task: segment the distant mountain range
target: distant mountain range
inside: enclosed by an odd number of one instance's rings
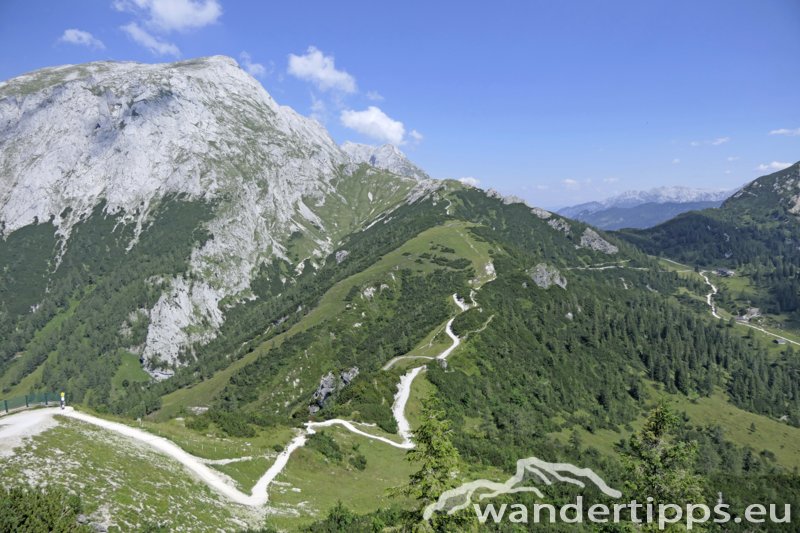
[[[618,234],[652,255],[661,255],[700,266],[719,265],[741,268],[745,265],[755,266],[760,263],[763,268],[769,268],[772,277],[792,277],[775,268],[775,262],[798,264],[800,260],[800,224],[797,217],[800,212],[800,161],[784,170],[760,177],[736,192],[717,209],[687,213],[646,230],[623,231]],[[764,276],[765,281],[769,281],[770,276]]]
[[[731,190],[713,190],[674,186],[656,188],[645,191],[628,191],[601,201],[595,201],[564,208],[557,212],[561,215],[586,222],[600,228],[613,230],[625,228],[649,228],[685,212],[709,208],[719,207],[725,199],[732,195],[735,191]]]

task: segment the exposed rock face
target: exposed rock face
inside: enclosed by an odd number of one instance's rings
[[[788,199],[789,203],[789,211],[795,215],[800,215],[800,166],[795,165],[785,170],[785,176],[781,179],[776,179],[773,185],[773,190],[783,197]]]
[[[357,164],[366,163],[374,167],[389,171],[400,176],[409,177],[417,179],[429,179],[429,176],[421,169],[407,158],[407,156],[395,146],[390,144],[385,144],[381,146],[374,146],[349,142],[344,142],[341,147],[344,152],[350,157],[351,161]]]
[[[337,378],[333,372],[329,372],[321,378],[319,385],[313,395],[313,401],[309,406],[309,411],[312,415],[317,412],[324,406],[325,402],[331,395],[349,385],[352,381],[359,373],[358,367],[352,367],[352,368],[342,371]]]
[[[309,412],[313,414],[323,407],[326,399],[336,391],[338,386],[337,380],[333,373],[331,372],[322,377],[318,387],[312,397],[314,401],[309,407]]]
[[[548,221],[548,225],[554,229],[562,232],[566,235],[569,235],[571,232],[571,227],[569,223],[565,220],[560,218],[553,218]]]
[[[349,385],[352,381],[359,373],[358,367],[353,367],[340,373],[340,376],[343,386]]]
[[[543,289],[547,289],[554,285],[561,287],[562,289],[566,289],[567,283],[566,278],[562,275],[558,269],[545,263],[539,263],[532,269],[528,271],[529,275],[536,285]]]
[[[506,205],[517,204],[522,204],[531,209],[531,213],[541,219],[546,220],[552,217],[552,213],[544,209],[537,207],[531,207],[526,200],[515,195],[504,195],[494,189],[488,189],[486,192],[487,196],[499,199]]]
[[[368,300],[371,300],[374,296],[376,292],[377,289],[374,287],[366,287],[362,292],[362,297]]]
[[[142,354],[143,360],[155,362],[151,368],[175,365],[182,349],[213,338],[224,319],[219,303],[224,299],[249,298],[249,285],[262,264],[276,258],[285,260],[290,234],[301,231],[312,241],[312,256],[323,257],[332,251],[337,227],[316,214],[327,201],[342,201],[332,182],[357,168],[350,155],[338,146],[319,123],[275,102],[257,81],[241,69],[232,58],[219,56],[167,64],[104,62],[44,69],[0,83],[0,238],[29,224],[51,222],[65,243],[74,226],[100,205],[136,228],[133,245],[161,200],[169,194],[214,205],[214,215],[205,228],[213,237],[192,252],[189,275],[166,280],[167,288],[148,313],[151,321]],[[418,198],[435,188],[431,181],[412,182],[409,198]],[[386,160],[376,156],[376,164]],[[166,369],[158,377],[170,375]]]
[[[336,252],[335,257],[337,264],[341,264],[342,262],[346,260],[350,253],[349,251],[345,250],[340,250]]]
[[[195,198],[213,198],[244,181],[252,187],[244,191],[241,208],[256,200],[269,201],[278,219],[288,220],[296,214],[296,204],[305,193],[319,198],[328,180],[335,175],[336,166],[349,161],[320,125],[278,104],[229,57],[219,56],[170,64],[147,64],[103,62],[45,69],[0,83],[0,167],[5,168],[0,183],[0,214],[6,234],[31,223],[52,218],[61,234],[68,234],[72,226],[104,199],[108,213],[121,213],[139,222],[145,219],[154,200],[168,193],[183,193]],[[67,207],[73,210],[63,220],[60,215]]]
[[[548,219],[552,217],[552,213],[548,211],[541,208],[536,207],[532,207],[531,210],[532,214],[533,214],[539,218],[544,220]]]
[[[486,192],[487,196],[501,200],[505,205],[518,204],[516,203],[522,204],[528,206],[527,202],[523,199],[515,195],[503,195],[498,191],[494,189],[488,189]]]
[[[581,237],[580,246],[584,248],[588,248],[597,251],[610,255],[616,254],[618,251],[618,247],[604,240],[597,232],[590,228],[586,228]]]

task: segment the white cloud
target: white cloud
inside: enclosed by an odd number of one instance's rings
[[[253,62],[250,54],[246,51],[242,51],[239,56],[241,65],[244,70],[254,77],[261,78],[267,75],[268,71],[264,64]]]
[[[579,188],[579,182],[573,179],[564,179],[563,181],[562,179],[562,184],[568,189],[569,189],[573,190]]]
[[[731,141],[731,137],[720,137],[710,140],[696,141],[692,141],[688,144],[693,147],[697,147],[702,145],[706,145],[719,146],[727,143]]]
[[[534,187],[538,190],[545,191],[545,190],[549,190],[549,186],[547,185],[543,185],[539,184]]]
[[[402,122],[392,119],[376,106],[370,106],[365,110],[361,111],[347,110],[343,110],[340,116],[341,123],[345,126],[365,135],[381,141],[388,142],[397,145],[403,144],[405,140],[405,128]]]
[[[782,128],[776,129],[769,132],[769,135],[796,136],[800,136],[800,128],[793,129]]]
[[[121,27],[122,30],[126,33],[136,42],[147,49],[155,55],[163,56],[167,55],[176,57],[180,57],[180,49],[174,44],[159,39],[142,29],[137,23],[133,22]]]
[[[357,91],[355,78],[345,71],[336,69],[334,57],[325,55],[314,46],[310,46],[306,54],[300,56],[293,54],[289,55],[288,73],[302,80],[312,82],[322,91],[333,89],[348,93],[353,93]]]
[[[113,4],[116,10],[134,13],[144,19],[147,26],[161,32],[180,31],[201,28],[216,22],[222,14],[222,8],[217,0],[115,0]]]
[[[77,29],[72,28],[67,30],[66,29],[58,41],[72,44],[85,46],[97,49],[104,49],[105,47],[104,43],[98,39],[94,37],[91,33]]]
[[[756,170],[761,171],[777,171],[782,170],[791,166],[791,163],[787,163],[775,161],[765,164],[760,164],[757,168],[756,166]]]
[[[477,187],[480,184],[480,180],[474,177],[462,177],[457,180],[463,184],[473,187]]]
[[[604,178],[603,181],[605,183],[615,183],[619,181],[619,178],[617,177],[606,177],[608,178]]]
[[[672,164],[680,164],[681,160],[679,158],[675,158],[672,160]]]
[[[421,133],[414,129],[413,128],[409,134],[409,136],[413,142],[413,143],[418,144],[424,139],[424,137]]]
[[[369,100],[374,101],[382,101],[385,99],[384,98],[381,94],[376,91],[367,91],[366,96]]]
[[[738,156],[729,156],[728,158],[727,156],[727,161],[731,162],[739,160],[741,158]]]

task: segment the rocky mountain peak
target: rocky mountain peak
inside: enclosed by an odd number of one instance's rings
[[[341,230],[337,222],[327,221],[319,213],[327,200],[339,196],[333,183],[353,169],[352,158],[335,143],[321,124],[277,103],[258,82],[225,55],[169,63],[101,62],[48,68],[22,75],[0,84],[0,237],[26,226],[50,221],[66,246],[73,228],[99,207],[136,228],[133,245],[162,198],[172,196],[203,201],[214,206],[214,216],[205,228],[213,237],[192,253],[190,276],[175,278],[149,313],[150,325],[142,355],[145,360],[175,362],[183,347],[212,338],[224,319],[219,303],[225,298],[245,294],[259,266],[275,258],[287,259],[287,244],[294,233],[307,235],[312,256],[323,257],[336,246],[330,236]],[[410,165],[401,153],[381,146],[374,154],[374,165],[407,177]]]
[[[379,146],[375,146],[350,142],[349,141],[342,144],[341,148],[350,158],[356,164],[360,164],[365,163],[380,169],[387,170],[400,176],[411,177],[417,179],[429,179],[429,175],[408,159],[406,155],[394,145],[386,144]]]
[[[166,64],[115,63],[107,62],[49,68],[12,79],[0,86],[0,195],[0,217],[7,232],[34,222],[51,220],[64,235],[102,199],[107,202],[107,211],[142,218],[154,200],[168,193],[182,193],[192,197],[212,198],[245,180],[285,205],[276,214],[284,220],[301,194],[316,195],[346,158],[319,124],[277,104],[257,81],[243,71],[230,57],[212,57]],[[69,218],[62,220],[59,215],[68,207],[72,209]],[[285,156],[287,165],[277,166],[274,161]]]

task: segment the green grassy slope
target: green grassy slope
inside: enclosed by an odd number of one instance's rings
[[[57,427],[34,438],[13,457],[0,462],[0,476],[6,485],[15,481],[61,485],[81,495],[88,515],[98,522],[104,522],[110,526],[109,531],[129,531],[158,526],[171,530],[217,531],[222,527],[254,525],[262,521],[256,513],[229,505],[207,487],[187,474],[178,463],[168,459],[146,447],[133,444],[111,433],[77,421],[64,419]]]

